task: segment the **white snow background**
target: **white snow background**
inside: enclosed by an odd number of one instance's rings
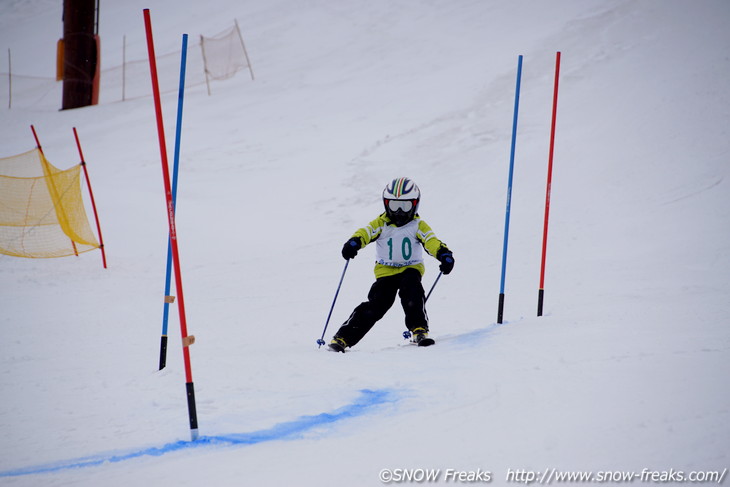
[[[103,92],[98,106],[60,112],[60,88],[24,106],[0,108],[0,157],[18,154],[35,147],[29,125],[34,123],[49,161],[63,169],[79,162],[71,127],[78,129],[98,205],[109,265],[104,271],[99,251],[62,259],[0,259],[0,486],[240,485],[376,486],[383,468],[490,470],[493,485],[505,485],[508,470],[722,470],[730,466],[730,34],[728,1],[354,1],[101,1],[102,67],[120,66],[123,35],[129,60],[147,60],[142,9],[150,7],[157,54],[179,51],[183,32],[193,41],[240,23],[257,80],[243,71],[228,80],[186,90],[182,134],[177,223],[189,333],[197,336],[191,354],[201,440],[190,443],[177,306],[171,308],[168,366],[158,371],[168,227],[152,96],[123,102]],[[379,195],[390,178],[412,177],[422,189],[421,215],[454,251],[456,269],[440,280],[427,304],[435,347],[422,349],[403,343],[403,313],[398,302],[357,347],[342,355],[316,347],[343,268],[341,244],[383,210]],[[0,49],[11,48],[14,73],[51,77],[55,72],[55,43],[62,35],[61,0],[3,1],[0,5]],[[555,58],[562,51],[544,317],[536,317]],[[524,56],[513,192],[504,325],[496,325],[517,57]],[[325,339],[329,339],[373,284],[373,248],[367,247],[350,263]],[[173,156],[177,95],[174,83],[162,100],[170,164]],[[423,284],[428,290],[438,273],[438,262],[429,258]],[[178,65],[164,73],[176,81]]]

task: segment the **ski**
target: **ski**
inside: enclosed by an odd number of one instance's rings
[[[403,334],[404,339],[409,340],[411,344],[414,344],[420,347],[430,346],[435,344],[435,340],[431,338],[425,337],[421,337],[420,340],[415,336],[407,329]]]

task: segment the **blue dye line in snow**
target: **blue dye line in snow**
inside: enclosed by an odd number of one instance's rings
[[[78,469],[122,462],[146,456],[156,457],[179,451],[214,446],[228,446],[251,445],[269,441],[300,438],[303,433],[316,428],[363,415],[376,406],[396,400],[393,393],[387,390],[360,390],[361,394],[354,402],[329,413],[322,413],[318,415],[304,416],[289,422],[280,423],[268,429],[245,433],[217,436],[202,436],[195,441],[178,441],[161,446],[119,453],[109,453],[4,471],[0,471],[0,477],[10,477],[57,472],[65,470]]]

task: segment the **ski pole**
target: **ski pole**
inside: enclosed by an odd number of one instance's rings
[[[334,297],[323,331],[321,338],[317,340],[317,343],[320,347],[325,344],[324,337],[334,308],[346,271],[350,261],[351,260],[347,259]]]
[[[429,298],[439,280],[443,273],[444,272],[440,272],[435,280],[426,297],[424,301],[424,305]]]

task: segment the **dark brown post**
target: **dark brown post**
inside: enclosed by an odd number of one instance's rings
[[[61,109],[68,109],[82,107],[93,104],[94,79],[97,71],[98,55],[94,29],[96,9],[96,0],[64,0],[63,20],[64,28],[63,100]]]

